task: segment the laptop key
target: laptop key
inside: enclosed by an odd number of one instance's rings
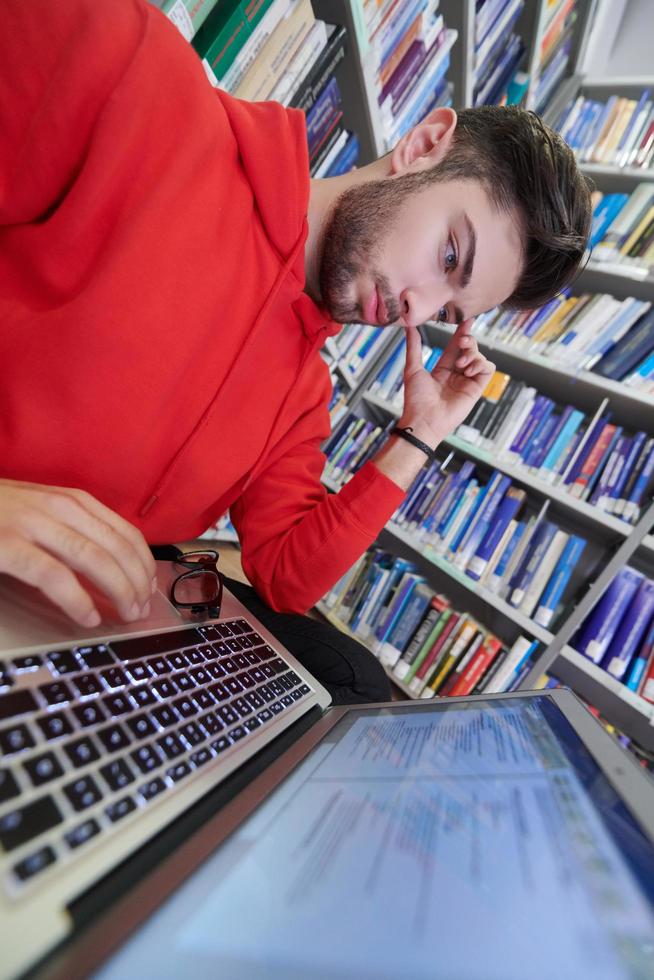
[[[228,736],[224,735],[215,740],[211,743],[211,747],[216,753],[220,753],[224,751],[229,748],[231,744],[230,740]]]
[[[118,751],[125,748],[131,744],[131,739],[123,727],[118,724],[107,726],[107,727],[96,732],[97,735],[107,750],[111,752]]]
[[[134,774],[132,770],[125,759],[120,758],[100,768],[100,773],[110,789],[114,791],[118,791],[133,782],[135,778]]]
[[[136,661],[135,662],[127,664],[125,669],[128,676],[133,682],[141,682],[147,680],[151,675],[150,670],[144,661]]]
[[[153,683],[151,686],[154,691],[160,698],[165,700],[174,696],[179,693],[179,689],[172,679],[164,678]]]
[[[252,708],[243,697],[236,697],[231,703],[231,705],[238,714],[243,718],[252,713]]]
[[[187,667],[189,662],[186,658],[183,653],[172,653],[167,658],[172,667],[176,670],[183,670]]]
[[[233,743],[243,738],[247,733],[245,728],[241,725],[237,725],[231,729],[228,734]]]
[[[270,704],[270,709],[274,714],[278,714],[283,711],[284,707],[280,702],[276,701]]]
[[[167,758],[171,760],[184,753],[187,749],[176,732],[170,732],[155,741],[157,745]]]
[[[43,661],[41,656],[36,654],[23,656],[12,659],[12,663],[14,670],[19,672],[35,670],[42,665]]]
[[[105,813],[110,821],[114,823],[125,817],[136,809],[136,804],[131,796],[127,796],[111,804],[105,808]]]
[[[87,737],[84,737],[64,745],[64,750],[76,768],[82,767],[100,758],[100,754],[91,739]]]
[[[155,695],[148,685],[143,684],[131,688],[129,692],[130,696],[138,707],[143,707],[158,703]]]
[[[59,776],[63,775],[64,771],[59,761],[54,752],[49,751],[24,763],[24,768],[27,772],[33,785],[38,786],[43,784]]]
[[[220,665],[223,669],[227,675],[232,675],[236,673],[238,669],[234,661],[231,657],[225,657],[220,659]]]
[[[178,763],[174,766],[166,770],[166,774],[173,782],[177,782],[185,776],[191,773],[191,769],[187,762],[183,761]]]
[[[112,716],[117,717],[133,710],[133,706],[126,694],[121,693],[117,693],[105,696],[102,700],[102,702]]]
[[[254,708],[259,708],[264,705],[264,701],[257,691],[249,691],[245,693],[245,698],[250,705]]]
[[[193,678],[197,685],[204,685],[208,684],[211,678],[205,667],[200,666],[193,668],[189,671],[190,676]]]
[[[290,691],[294,687],[294,683],[288,674],[283,674],[278,677],[279,684],[280,683],[286,692]]]
[[[187,718],[197,714],[198,710],[194,704],[190,697],[182,697],[173,702],[173,706],[183,718]]]
[[[198,745],[204,741],[205,736],[197,724],[193,722],[189,722],[179,728],[179,734],[186,740],[190,748]]]
[[[51,740],[73,732],[73,728],[68,718],[63,711],[43,716],[37,719],[37,724],[43,733],[46,739]]]
[[[265,703],[269,703],[274,700],[276,696],[267,684],[264,684],[257,688],[256,693],[262,698]]]
[[[5,755],[13,754],[36,745],[35,740],[25,724],[17,724],[0,731],[0,750]]]
[[[205,662],[205,659],[198,649],[194,648],[190,649],[186,649],[184,653],[190,665],[196,666]]]
[[[262,660],[267,661],[276,658],[277,656],[276,652],[267,644],[261,647],[257,647],[257,652]]]
[[[167,661],[164,657],[153,657],[146,661],[147,666],[151,669],[154,674],[161,675],[168,673],[171,668]]]
[[[209,686],[209,690],[219,703],[220,702],[229,699],[230,695],[221,682]]]
[[[250,732],[254,731],[256,728],[260,727],[260,722],[257,717],[252,717],[244,720],[244,727]]]
[[[237,679],[245,689],[249,689],[255,686],[255,681],[251,675],[248,671],[242,671],[237,675]]]
[[[217,710],[219,716],[223,722],[227,725],[233,724],[239,720],[238,716],[230,705],[222,705]]]
[[[285,694],[281,699],[282,704],[286,707],[290,707],[293,703],[293,699],[290,694]]]
[[[52,864],[56,862],[56,854],[54,850],[51,846],[47,845],[34,853],[28,856],[16,864],[13,869],[14,873],[19,880],[25,881],[31,878]]]
[[[230,693],[234,695],[239,694],[244,691],[243,685],[234,677],[227,677],[223,683],[225,687]]]
[[[270,721],[273,716],[272,710],[266,708],[257,713],[257,718],[263,723]]]
[[[103,670],[100,675],[107,686],[113,689],[124,686],[129,682],[123,669],[119,667],[113,667],[106,670]]]
[[[100,832],[100,827],[98,823],[94,818],[90,818],[64,834],[64,838],[66,842],[71,849],[75,849],[94,837]]]
[[[202,689],[194,692],[192,698],[193,701],[200,710],[205,710],[216,704],[216,700],[208,690]]]
[[[302,684],[302,686],[298,689],[301,695],[305,695],[311,693],[311,688],[306,684]]]
[[[269,662],[262,662],[259,669],[263,677],[269,679],[275,677],[275,670],[271,666]],[[253,674],[254,677],[254,671]]]
[[[271,680],[267,686],[273,691],[276,696],[280,696],[284,694],[285,690],[284,686],[280,683],[279,679],[276,678]]]
[[[195,683],[191,677],[187,673],[181,672],[173,675],[176,684],[180,692],[185,692],[189,690],[195,689]]]
[[[137,739],[140,739],[156,733],[157,728],[145,712],[128,719],[126,723],[129,728]]]
[[[156,748],[150,743],[142,746],[131,753],[131,756],[141,772],[145,774],[158,767],[164,759]]]
[[[0,844],[5,851],[9,852],[59,824],[63,819],[61,812],[51,796],[44,796],[22,807],[4,814],[0,819]]]
[[[72,712],[83,727],[96,726],[107,719],[107,713],[101,708],[100,704],[94,702],[75,706],[72,708]]]
[[[60,681],[42,685],[40,685],[39,690],[49,705],[54,705],[67,702],[75,698],[71,689],[64,681]]]
[[[103,794],[94,779],[90,776],[84,776],[63,787],[63,791],[76,811],[80,811],[86,809],[101,800]]]
[[[51,652],[47,656],[47,660],[57,675],[62,675],[79,672],[81,668],[79,663],[72,651],[68,650]]]
[[[251,650],[247,650],[244,655],[247,661],[249,666],[255,666],[261,662],[259,657],[257,653]]]
[[[242,648],[239,640],[234,637],[225,641],[229,649],[234,653],[240,653]]]
[[[95,695],[99,693],[104,693],[105,689],[97,676],[91,673],[79,674],[71,679],[72,686],[78,691],[79,695],[84,697]]]
[[[178,722],[180,717],[174,708],[168,705],[162,705],[152,709],[150,714],[161,728],[166,728]]]
[[[249,673],[256,683],[260,683],[264,681],[267,675],[263,670],[258,667],[250,667]]]
[[[163,778],[157,777],[142,785],[139,789],[139,792],[143,799],[148,802],[167,788]]]
[[[204,715],[200,720],[203,729],[210,735],[214,735],[223,730],[224,726],[217,716],[215,712],[211,711]]]
[[[301,699],[302,697],[302,693],[296,688],[290,692],[290,697],[294,700],[292,701],[297,701]]]
[[[108,666],[115,663],[115,659],[110,651],[104,644],[94,646],[77,648],[77,654],[81,659],[88,669],[93,669]]]
[[[210,749],[206,746],[191,754],[190,759],[193,764],[197,767],[200,767],[210,761],[213,755]]]
[[[0,804],[20,795],[21,790],[12,772],[8,769],[0,769]]]

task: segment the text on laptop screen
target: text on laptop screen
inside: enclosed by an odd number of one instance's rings
[[[654,850],[557,707],[546,697],[432,705],[423,711],[368,709],[349,712],[278,788],[96,975],[103,980],[143,977],[218,976],[238,980],[262,977],[289,980],[328,978],[425,978],[518,980],[570,976],[599,980],[654,975]]]

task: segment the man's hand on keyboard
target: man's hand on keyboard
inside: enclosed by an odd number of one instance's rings
[[[148,616],[150,598],[156,586],[156,564],[140,531],[84,491],[0,479],[0,571],[35,587],[80,625],[94,627],[100,623],[100,615],[83,579],[87,580],[109,599],[124,620],[131,621]]]

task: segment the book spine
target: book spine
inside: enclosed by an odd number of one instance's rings
[[[421,694],[421,698],[429,698],[434,696],[439,690],[456,664],[465,652],[478,630],[478,624],[473,619],[467,619],[463,624],[450,648],[444,655],[428,680]]]
[[[545,549],[541,563],[532,576],[526,587],[524,597],[519,605],[520,610],[524,615],[531,617],[565,547],[569,539],[569,535],[561,530],[557,530],[549,545]]]
[[[540,568],[546,553],[558,529],[555,525],[547,521],[542,521],[534,532],[529,546],[525,551],[522,559],[509,583],[510,591],[508,601],[512,606],[519,607],[523,601],[534,576]]]
[[[505,495],[498,506],[497,511],[475,553],[471,558],[466,569],[466,575],[478,581],[484,573],[507,527],[516,515],[526,497],[525,492],[517,488],[509,487]]]
[[[380,663],[390,668],[394,667],[406,648],[419,625],[431,597],[431,591],[428,586],[419,584],[415,588],[397,622],[396,626],[382,646],[379,655]]]
[[[642,577],[639,573],[627,567],[620,570],[599,600],[580,629],[576,649],[598,665],[604,656],[633,597]]]
[[[518,522],[504,552],[500,558],[492,575],[488,577],[487,585],[490,591],[494,592],[498,592],[501,586],[502,580],[511,560],[517,549],[526,531],[527,525],[525,522]]]
[[[443,628],[435,642],[427,652],[420,665],[415,672],[408,685],[411,692],[416,695],[420,695],[425,685],[426,679],[432,671],[435,665],[439,662],[439,658],[447,651],[450,639],[457,631],[461,618],[460,614],[450,611]]]
[[[645,579],[640,585],[626,611],[615,634],[615,637],[600,664],[608,673],[620,680],[624,677],[633,656],[654,614],[654,582]]]
[[[654,446],[653,444],[638,474],[634,485],[624,510],[624,515],[630,522],[635,523],[640,515],[640,504],[654,473]]]
[[[498,671],[492,679],[486,685],[484,689],[485,693],[499,693],[503,691],[505,685],[509,680],[517,666],[530,651],[532,646],[532,641],[525,637],[520,636],[514,643],[509,652],[507,657]]]
[[[634,660],[629,672],[626,682],[626,686],[631,690],[638,693],[643,694],[643,688],[651,671],[654,671],[654,619],[652,619],[647,632],[637,656]]]
[[[434,646],[440,637],[446,626],[452,613],[451,609],[448,604],[442,611],[426,638],[418,650],[412,662],[407,670],[399,664],[396,667],[397,675],[405,684],[409,685],[418,672],[422,667],[424,662],[430,654]]]
[[[552,621],[570,578],[575,567],[580,559],[586,544],[585,540],[576,536],[571,536],[564,549],[551,577],[548,582],[542,595],[533,620],[542,627],[547,628]]]
[[[498,655],[501,649],[501,643],[496,637],[487,637],[461,673],[449,692],[450,696],[465,696],[471,694],[476,685]]]
[[[419,625],[410,642],[395,666],[392,674],[399,680],[404,680],[420,651],[446,607],[438,597],[434,597],[431,601],[431,606]]]

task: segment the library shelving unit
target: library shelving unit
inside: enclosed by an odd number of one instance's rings
[[[541,641],[543,648],[519,687],[532,689],[543,672],[550,672],[595,706],[605,718],[648,751],[654,751],[654,707],[569,645],[576,630],[618,570],[628,563],[654,579],[654,504],[646,505],[635,527],[576,498],[521,467],[452,435],[442,448],[474,461],[482,470],[499,469],[538,502],[547,501],[560,526],[582,531],[594,550],[594,568],[554,632],[550,632],[471,579],[418,538],[390,521],[377,540],[378,546],[412,561],[436,591],[443,591],[509,645],[521,632]],[[654,398],[588,371],[579,371],[558,361],[480,335],[480,348],[504,371],[555,399],[592,414],[605,397],[618,424],[654,435]],[[567,103],[580,92],[600,99],[614,93],[634,98],[646,87],[654,88],[654,78],[645,76],[598,78],[581,75],[580,70],[599,0],[576,0],[576,17],[567,30],[570,40],[567,62],[543,116],[552,124]],[[448,28],[456,31],[448,77],[452,80],[454,108],[472,104],[474,85],[474,0],[442,0],[439,6]],[[361,1],[328,3],[332,20],[337,20],[336,8],[356,40],[352,45],[353,68],[368,104],[364,113],[374,155],[387,151],[370,74]],[[654,274],[640,275],[629,269],[604,266],[591,260],[577,279],[573,292],[607,292],[619,299],[630,296],[654,302]],[[543,40],[551,22],[552,5],[545,0],[526,0],[514,28],[525,40],[524,69],[531,75],[523,105],[533,109]],[[348,403],[354,411],[384,426],[402,407],[387,404],[366,391],[366,381],[383,362],[384,352],[380,351],[377,362],[352,389]],[[603,192],[632,191],[638,182],[654,179],[654,171],[587,165],[581,168]],[[445,346],[454,328],[444,324],[429,323],[423,326],[423,339],[431,346]],[[318,606],[330,621],[348,630],[323,604]],[[408,688],[389,674],[400,690],[411,697]],[[317,14],[321,17],[321,1],[314,0]],[[554,9],[563,9],[563,0]]]

